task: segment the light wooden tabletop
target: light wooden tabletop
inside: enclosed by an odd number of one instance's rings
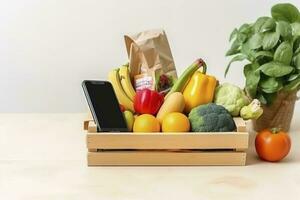
[[[0,114],[0,199],[6,200],[17,199],[40,200],[73,199],[87,199],[91,200],[96,199],[128,199],[132,200],[137,199],[141,200],[154,199],[228,199],[232,200],[263,199],[299,199],[300,191],[300,112],[299,105],[296,110],[290,134],[293,142],[291,152],[287,158],[280,163],[269,163],[260,161],[256,156],[253,146],[254,133],[250,133],[250,147],[247,162],[247,166],[243,167],[87,167],[86,162],[85,136],[82,130],[82,122],[86,115],[82,114]]]

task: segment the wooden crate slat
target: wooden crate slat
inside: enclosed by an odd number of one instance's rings
[[[88,124],[89,122],[88,130],[87,128],[88,133],[97,133],[97,127],[94,121],[89,121]]]
[[[230,132],[224,133],[219,133],[167,133],[143,133],[93,133],[87,134],[87,148],[90,149],[156,149],[248,149],[248,133],[242,132],[239,133],[235,132]]]
[[[235,117],[234,120],[235,123],[237,128],[237,132],[246,132],[247,130],[246,126],[246,122],[241,118],[239,117]]]
[[[244,152],[205,152],[185,152],[147,151],[149,152],[141,151],[111,151],[103,152],[88,152],[88,166],[121,166],[132,165],[137,166],[142,165],[142,166],[146,165],[157,166],[163,165],[174,166],[187,166],[210,165],[246,165],[246,153]]]

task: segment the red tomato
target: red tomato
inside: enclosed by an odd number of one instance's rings
[[[153,91],[149,89],[145,89],[137,91],[134,100],[134,111],[140,114],[150,114],[155,115],[158,111],[164,100],[164,96],[161,94],[155,91]]]
[[[284,132],[274,128],[275,129],[266,129],[259,132],[256,137],[255,142],[256,151],[260,158],[264,160],[274,162],[279,161],[285,157],[289,152],[291,147],[291,142],[290,138],[288,134]]]

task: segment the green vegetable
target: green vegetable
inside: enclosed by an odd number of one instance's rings
[[[263,113],[263,109],[261,107],[260,101],[256,99],[255,99],[248,105],[243,107],[240,112],[240,116],[245,120],[254,119],[258,119]]]
[[[269,50],[275,47],[278,42],[280,38],[280,34],[277,32],[268,32],[264,34],[264,37],[262,43],[264,51],[265,50]],[[272,52],[266,51],[270,53]]]
[[[226,56],[232,56],[225,70],[225,76],[226,76],[232,63],[238,61],[247,61],[244,67],[244,75],[246,79],[245,92],[253,99],[258,99],[265,104],[270,105],[276,97],[277,93],[283,90],[288,92],[297,91],[300,89],[300,17],[300,12],[296,7],[289,3],[275,4],[271,10],[271,17],[266,16],[260,17],[253,23],[246,23],[237,28],[231,33],[230,40],[232,44],[230,49],[227,51]]]
[[[249,104],[249,100],[243,90],[236,86],[228,83],[223,83],[225,84],[220,85],[216,88],[214,102],[218,105],[225,107],[232,116],[238,116],[242,107]]]
[[[292,26],[287,22],[283,21],[279,21],[276,28],[276,32],[280,34],[283,38],[290,39],[292,35]]]
[[[296,21],[299,21],[299,18],[300,14],[298,10],[294,5],[287,3],[281,3],[283,4],[278,4],[273,6],[271,10],[272,17],[277,21],[286,21],[292,23]]]
[[[281,63],[288,65],[290,64],[293,54],[293,50],[291,44],[289,42],[285,41],[286,42],[281,43],[276,50],[274,54],[274,60]]]
[[[189,114],[189,119],[191,124],[191,128],[193,132],[227,132],[234,131],[236,128],[235,124],[232,117],[224,107],[213,103],[209,103],[209,104],[200,105],[200,106],[193,108]]]
[[[283,64],[279,62],[271,61],[271,62],[264,64],[258,69],[260,69],[262,73],[271,77],[281,77],[290,73],[293,71],[293,67],[286,65]]]

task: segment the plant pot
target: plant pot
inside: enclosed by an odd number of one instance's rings
[[[264,111],[263,114],[260,118],[256,120],[252,120],[254,130],[259,131],[266,128],[271,128],[276,127],[280,128],[285,131],[289,131],[290,125],[293,115],[295,103],[297,99],[297,93],[296,91],[294,92],[279,92],[276,98],[272,104],[272,105],[268,106],[262,105]]]

